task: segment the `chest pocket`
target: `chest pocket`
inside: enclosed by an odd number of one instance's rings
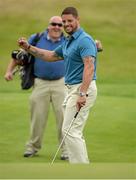
[[[68,44],[70,45],[65,47],[63,55],[64,55],[64,58],[67,58],[72,60],[72,58],[75,62],[76,61],[79,59],[80,55],[79,48],[77,44],[76,47],[74,42],[74,45],[71,41],[71,44]]]

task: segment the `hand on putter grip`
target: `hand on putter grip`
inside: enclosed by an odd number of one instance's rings
[[[22,37],[20,39],[19,37],[18,44],[20,48],[21,46],[21,48],[26,50],[27,48],[28,50],[29,44],[30,43],[28,43],[26,38]]]
[[[86,96],[82,96],[84,97],[79,97],[76,104],[77,111],[79,112],[82,106],[83,107],[85,105],[86,101]]]

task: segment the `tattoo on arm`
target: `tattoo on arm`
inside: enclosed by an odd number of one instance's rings
[[[32,49],[28,51],[30,52],[30,53],[35,56],[39,58],[43,59],[44,55],[44,53],[43,52],[39,52],[37,49]]]
[[[50,51],[42,49],[41,49],[34,47],[31,46],[31,47],[28,52],[29,52],[36,57],[37,57],[46,61],[54,61],[61,60],[64,58],[59,57],[54,51]]]
[[[91,63],[92,64],[94,64],[95,60],[95,58],[90,56],[86,57],[83,59],[84,62],[87,61]]]
[[[94,64],[95,58],[94,58],[90,56],[83,58],[84,68],[82,80],[82,84],[80,88],[81,91],[83,92],[87,92],[87,90],[89,86],[93,76],[94,70]]]

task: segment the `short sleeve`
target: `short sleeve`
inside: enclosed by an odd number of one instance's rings
[[[96,57],[97,51],[96,46],[94,41],[88,37],[86,37],[82,39],[79,46],[80,52],[81,57],[83,58],[89,56]]]

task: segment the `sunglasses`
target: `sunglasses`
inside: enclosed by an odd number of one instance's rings
[[[61,23],[57,23],[53,22],[51,23],[50,24],[50,25],[55,26],[57,26],[62,27],[64,25]]]

